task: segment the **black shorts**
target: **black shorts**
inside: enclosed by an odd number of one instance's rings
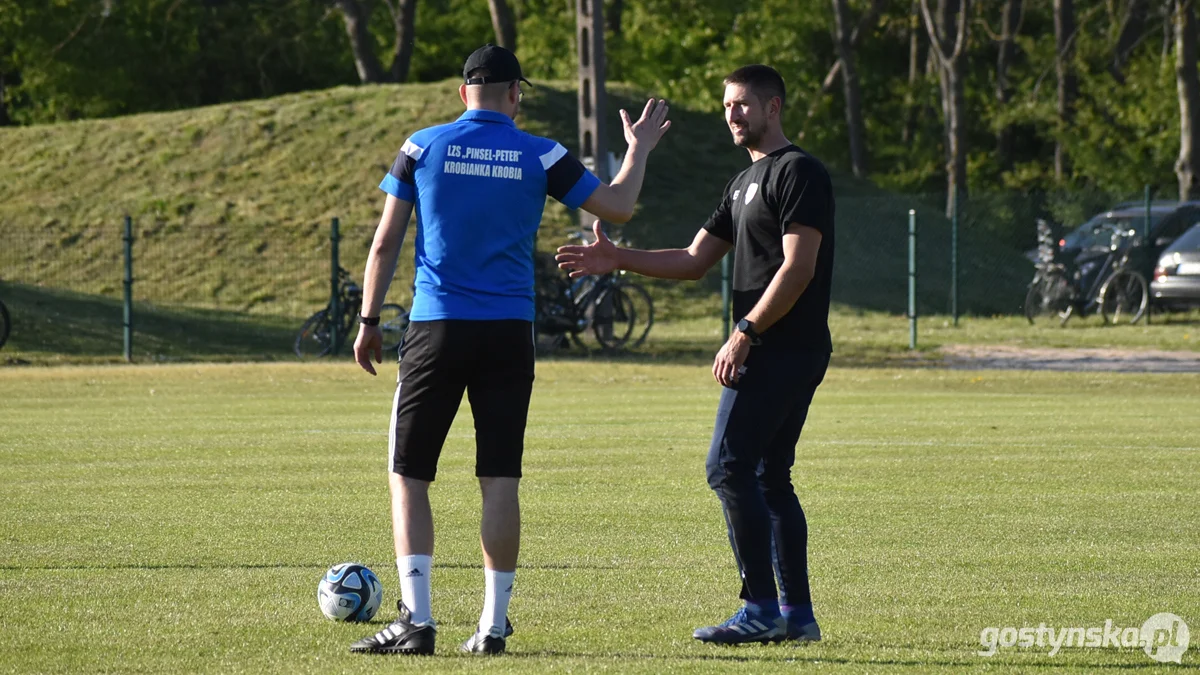
[[[534,346],[531,322],[516,320],[475,321],[467,320],[445,320],[410,323],[401,348],[398,384],[393,403],[389,441],[390,471],[408,477],[433,482],[443,444],[466,390],[474,419],[476,434],[476,475],[480,477],[520,477],[525,427],[534,376]]]

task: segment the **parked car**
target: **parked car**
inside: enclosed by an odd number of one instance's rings
[[[1057,242],[1057,248],[1065,256],[1073,258],[1085,252],[1098,253],[1109,247],[1113,232],[1135,230],[1140,233],[1145,229],[1145,206],[1132,207],[1123,202],[1112,209],[1097,214],[1085,222],[1063,235]],[[1165,218],[1175,212],[1180,206],[1176,203],[1153,202],[1151,209],[1151,229],[1157,228]],[[1038,257],[1037,248],[1025,252],[1025,257],[1036,264]]]
[[[1151,283],[1151,297],[1156,305],[1170,309],[1200,306],[1200,224],[1196,224],[1164,250],[1158,260]]]
[[[1109,246],[1112,230],[1135,230],[1141,233],[1145,226],[1145,207],[1110,210],[1096,215],[1060,239],[1059,246],[1061,250],[1079,252],[1092,249],[1101,249]],[[1175,211],[1178,207],[1158,205],[1151,208],[1150,226],[1153,231],[1169,215]]]
[[[1200,202],[1186,202],[1167,206],[1159,204],[1151,206],[1149,239],[1144,237],[1146,211],[1144,207],[1109,211],[1097,215],[1059,241],[1060,250],[1064,256],[1076,256],[1077,261],[1094,257],[1109,247],[1114,232],[1136,232],[1135,246],[1139,249],[1134,261],[1137,270],[1149,280],[1155,263],[1165,249],[1200,220]]]

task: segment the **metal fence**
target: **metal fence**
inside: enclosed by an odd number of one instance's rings
[[[115,214],[110,222],[83,224],[52,221],[37,225],[0,223],[0,299],[17,304],[28,320],[17,324],[13,335],[26,345],[42,342],[47,351],[98,350],[119,355],[124,349],[125,306],[133,307],[132,324],[158,328],[145,351],[168,358],[194,354],[235,357],[282,356],[300,321],[330,301],[332,252],[331,224],[327,219],[294,226],[175,222],[162,218],[132,218],[127,242],[123,215]],[[1070,227],[1098,210],[1120,204],[1120,198],[1072,193],[1055,196],[1019,194],[965,195],[947,216],[944,195],[888,195],[877,191],[869,195],[841,196],[837,205],[834,301],[850,307],[885,312],[901,318],[914,314],[987,315],[1019,313],[1034,268],[1024,252],[1036,246],[1035,220],[1045,216]],[[719,267],[699,284],[689,286],[662,282],[649,284],[661,311],[656,314],[667,319],[720,314],[722,287]],[[361,276],[376,224],[340,222],[337,260],[356,277]],[[413,228],[388,299],[408,307],[411,303]],[[69,313],[76,339],[56,334],[52,322]],[[699,223],[676,227],[677,246],[687,245]],[[538,248],[548,252],[563,242],[543,234]],[[915,249],[910,270],[910,211],[916,224]],[[1121,207],[1134,208],[1146,204],[1145,195],[1134,195]],[[131,283],[126,285],[125,244],[132,258]],[[910,280],[916,283],[910,305]]]

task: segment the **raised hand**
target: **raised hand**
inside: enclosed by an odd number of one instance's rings
[[[560,269],[569,271],[569,276],[573,278],[592,275],[603,275],[617,269],[619,249],[608,239],[603,230],[600,221],[596,220],[592,226],[596,241],[589,245],[567,245],[558,248],[555,258]]]
[[[640,118],[635,122],[631,122],[628,112],[624,109],[619,110],[623,126],[625,139],[631,150],[635,149],[645,152],[651,151],[670,127],[671,123],[667,118],[669,106],[665,100],[657,100],[651,98],[647,102]]]

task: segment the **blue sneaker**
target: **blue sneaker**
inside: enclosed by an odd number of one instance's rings
[[[740,644],[756,642],[764,644],[783,640],[787,636],[786,623],[782,616],[766,617],[751,611],[744,606],[721,625],[701,628],[695,630],[693,637],[699,641],[721,644]]]
[[[816,621],[801,625],[798,621],[786,620],[786,639],[790,641],[807,642],[819,642],[822,638],[821,631]]]

